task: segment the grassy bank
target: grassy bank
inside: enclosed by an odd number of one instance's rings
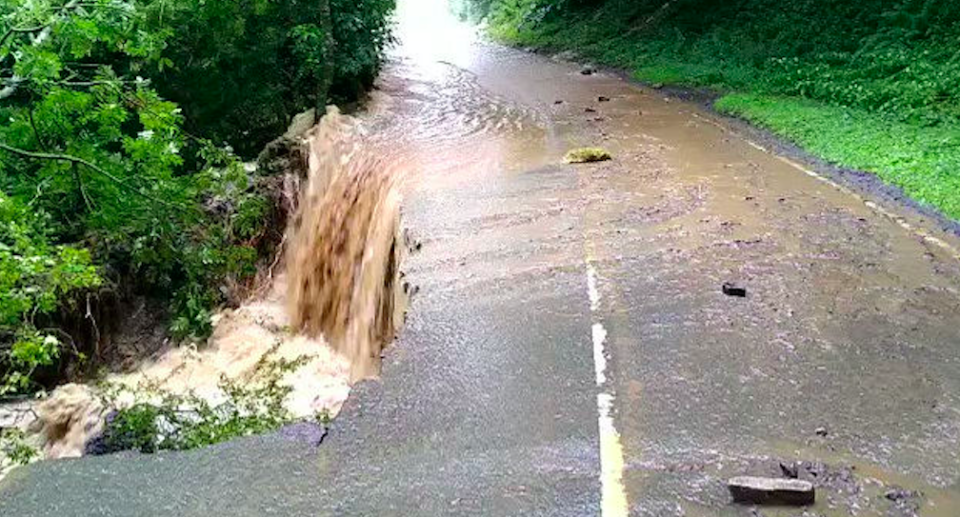
[[[574,50],[585,59],[630,70],[637,79],[645,82],[714,89],[723,94],[715,105],[720,111],[741,117],[766,128],[837,165],[869,171],[904,190],[907,195],[960,220],[960,54],[955,43],[960,39],[960,5],[944,0],[867,0],[855,3],[826,0],[746,0],[722,2],[715,0],[561,0],[483,0],[470,3],[463,13],[487,18],[492,36],[509,43],[552,50]]]

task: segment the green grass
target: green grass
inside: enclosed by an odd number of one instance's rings
[[[919,0],[896,5],[879,0],[852,3],[811,0],[746,0],[736,3],[687,0],[654,24],[634,30],[664,3],[644,0],[605,0],[577,9],[567,7],[545,10],[548,0],[494,0],[488,19],[492,36],[507,43],[555,51],[574,50],[582,59],[630,70],[635,78],[646,83],[711,89],[725,95],[715,104],[719,111],[746,119],[837,165],[867,171],[904,190],[907,195],[960,220],[960,56],[955,43],[960,34],[960,6],[940,0]]]

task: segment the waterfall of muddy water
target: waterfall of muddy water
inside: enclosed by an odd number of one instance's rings
[[[292,389],[283,404],[294,418],[336,414],[349,393],[351,382],[378,374],[381,348],[391,339],[402,318],[405,294],[397,287],[402,246],[398,244],[399,217],[398,168],[389,165],[388,154],[363,137],[359,121],[331,108],[320,124],[306,134],[303,143],[309,150],[309,167],[286,238],[286,270],[275,276],[262,294],[231,310],[225,310],[214,316],[214,333],[203,346],[176,346],[145,362],[134,373],[111,375],[106,382],[121,388],[116,404],[122,408],[147,398],[159,400],[164,394],[195,395],[215,405],[226,401],[222,380],[238,382],[254,381],[262,364],[277,360],[302,361],[297,368],[285,374],[282,381]],[[106,411],[93,388],[73,384],[60,387],[31,410],[33,415],[15,425],[32,433],[31,441],[42,449],[46,459],[82,456],[86,443],[101,431]]]
[[[309,138],[309,168],[306,186],[302,189],[297,213],[289,231],[287,259],[288,291],[287,302],[293,327],[309,335],[324,337],[351,365],[351,381],[376,375],[379,371],[381,349],[393,337],[403,305],[398,284],[398,265],[402,247],[398,245],[399,227],[399,169],[391,165],[384,150],[376,150],[370,141],[364,141],[355,123],[331,108]]]
[[[221,377],[241,381],[252,378],[265,360],[306,358],[305,362],[282,379],[292,390],[283,404],[294,417],[305,417],[323,413],[334,416],[349,393],[352,381],[377,374],[380,348],[393,336],[403,305],[401,295],[395,290],[400,247],[395,245],[398,227],[399,197],[395,191],[392,171],[364,145],[358,121],[331,108],[320,124],[306,133],[304,144],[309,150],[309,168],[286,239],[286,270],[274,278],[266,295],[249,300],[236,310],[225,310],[216,317],[214,333],[204,348],[175,347],[132,374],[116,377],[111,380],[127,386],[146,385],[177,394],[192,392],[214,403],[222,400]]]
[[[303,137],[308,154],[308,171],[300,171],[304,181],[292,181],[297,206],[287,231],[282,271],[240,307],[217,313],[211,338],[201,346],[174,346],[142,363],[133,373],[111,375],[106,382],[130,389],[117,402],[121,406],[133,403],[139,387],[181,395],[191,393],[215,405],[225,400],[221,379],[242,382],[256,376],[258,366],[269,360],[307,358],[303,364],[282,379],[292,390],[283,405],[296,417],[337,414],[354,381],[378,374],[381,350],[397,330],[406,304],[404,289],[398,288],[398,268],[405,245],[397,241],[401,190],[426,192],[456,183],[472,189],[498,180],[490,173],[507,164],[528,168],[548,159],[542,152],[544,132],[535,111],[502,98],[482,85],[470,70],[476,36],[474,30],[445,18],[442,0],[408,3],[399,13],[397,30],[403,44],[392,49],[387,64],[359,119],[332,111]],[[25,428],[36,412],[33,440],[43,446],[47,458],[81,455],[84,444],[100,430],[103,410],[91,390],[62,387],[40,406],[23,408],[25,418],[10,426]],[[416,164],[416,174],[407,174],[403,164]],[[435,31],[440,31],[445,45],[436,45]],[[0,409],[0,426],[5,422],[3,413],[21,409]],[[444,239],[442,232],[429,239]]]

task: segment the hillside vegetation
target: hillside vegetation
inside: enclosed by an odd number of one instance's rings
[[[716,104],[717,109],[764,126],[838,165],[871,171],[921,202],[933,206],[957,220],[960,216],[960,3],[948,0],[575,0],[455,0],[454,7],[465,17],[487,20],[492,35],[513,44],[552,50],[571,49],[590,60],[631,70],[638,79],[649,83],[711,88],[725,94]]]
[[[204,337],[210,330],[210,310],[229,300],[254,272],[257,260],[271,252],[277,229],[271,227],[276,209],[265,188],[271,181],[241,163],[282,132],[296,113],[334,101],[352,101],[373,82],[389,37],[388,17],[394,0],[239,0],[231,2],[187,0],[0,0],[0,395],[35,390],[40,378],[56,378],[66,364],[85,358],[101,339],[96,319],[99,300],[134,293],[172,302],[172,331],[176,337]]]

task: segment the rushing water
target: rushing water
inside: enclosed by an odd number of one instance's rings
[[[399,169],[390,163],[388,153],[377,153],[365,143],[351,122],[332,108],[309,138],[309,170],[296,215],[291,226],[287,253],[288,305],[294,329],[315,336],[324,336],[330,345],[350,362],[352,381],[378,374],[381,348],[393,338],[402,302],[398,282],[401,248],[399,244]]]
[[[582,76],[574,65],[478,42],[474,31],[449,19],[440,0],[403,2],[396,25],[400,40],[363,112],[352,118],[334,114],[308,135],[309,164],[286,242],[285,272],[276,276],[263,296],[219,316],[214,336],[204,348],[177,348],[147,364],[123,382],[161,381],[165,390],[193,389],[215,399],[220,376],[241,379],[266,356],[311,358],[286,380],[293,388],[288,407],[297,415],[337,411],[355,380],[377,374],[381,349],[398,329],[404,305],[401,268],[425,283],[426,296],[478,295],[508,308],[519,305],[501,292],[524,275],[536,276],[549,289],[551,271],[581,271],[587,253],[603,279],[611,331],[611,377],[622,382],[616,414],[635,500],[683,502],[690,515],[727,515],[709,500],[717,478],[739,473],[771,458],[814,459],[848,469],[815,511],[825,515],[880,515],[881,488],[893,483],[925,492],[928,515],[952,515],[958,506],[956,437],[960,435],[960,389],[956,353],[960,267],[953,252],[929,235],[957,244],[912,211],[879,206],[753,145],[702,109],[608,75]],[[567,167],[558,164],[567,149],[602,144],[615,160],[595,166]],[[479,369],[508,369],[487,350],[451,343],[458,360]],[[738,305],[716,294],[716,286],[732,277],[750,285],[750,299]],[[425,252],[404,262],[407,245],[399,220],[402,195],[405,220],[423,240]],[[690,468],[689,480],[659,487],[644,484],[644,478]],[[489,392],[458,391],[483,406],[508,387],[461,382]],[[830,424],[828,440],[812,433],[822,420]],[[53,407],[84,414],[82,405],[66,403]],[[523,354],[538,354],[537,343],[524,344]],[[548,327],[556,321],[533,321],[529,324]],[[552,421],[527,423],[549,429]],[[50,423],[70,421],[50,415]]]
[[[400,262],[410,242],[401,238],[400,213],[401,188],[410,164],[428,158],[430,146],[501,126],[514,114],[511,109],[482,94],[473,76],[435,56],[436,48],[420,37],[424,16],[438,11],[429,1],[401,11],[398,23],[405,45],[392,49],[390,62],[381,80],[382,93],[376,91],[359,117],[344,116],[334,108],[302,138],[307,171],[288,171],[289,182],[297,188],[295,214],[289,222],[279,267],[253,297],[235,309],[223,310],[214,317],[214,332],[206,344],[174,346],[146,360],[131,373],[111,375],[106,382],[124,389],[117,402],[121,407],[143,399],[144,388],[152,393],[193,394],[214,404],[224,401],[223,380],[240,381],[254,377],[264,361],[302,359],[299,367],[285,375],[284,381],[292,389],[284,404],[294,417],[337,413],[355,381],[378,375],[381,349],[391,341],[403,318],[409,285],[401,289]],[[48,459],[81,456],[86,442],[100,431],[106,411],[94,390],[77,384],[59,388],[49,399],[33,408],[16,408],[18,426],[30,429]],[[444,18],[441,25],[455,44],[443,47],[445,51],[470,48],[473,32]]]

